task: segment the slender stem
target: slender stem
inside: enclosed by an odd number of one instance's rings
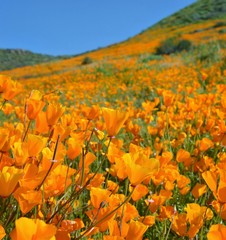
[[[110,145],[112,137],[111,139],[110,137],[109,142],[107,148],[107,149],[104,156],[103,155],[104,158],[100,164],[99,165],[93,176],[88,179],[86,183],[83,187],[84,188],[90,184],[90,183],[94,178],[97,174],[101,167],[102,167],[108,152],[108,149]]]
[[[54,160],[55,160],[56,155],[58,147],[60,136],[59,134],[58,136],[55,147],[54,151],[51,165],[49,169],[41,183],[37,188],[37,190],[39,190],[45,181],[51,170],[55,162]]]
[[[111,139],[110,137],[106,152],[105,153],[104,158],[98,167],[96,171],[93,176],[92,176],[88,179],[84,185],[84,186],[81,187],[79,191],[75,192],[70,196],[68,200],[63,203],[59,208],[59,209],[54,212],[46,222],[47,223],[51,222],[51,221],[57,213],[58,212],[62,209],[69,203],[74,200],[77,196],[79,196],[90,183],[96,175],[103,164],[103,163],[105,160],[106,154],[107,156],[108,149],[110,145],[111,141]]]
[[[2,104],[0,109],[2,110],[4,106],[7,101],[5,98]]]
[[[3,154],[5,153],[1,152],[0,155],[0,163],[2,159],[3,158]]]
[[[82,186],[84,182],[85,170],[85,159],[86,153],[85,155],[85,150],[86,149],[82,148],[82,160],[81,158],[82,162],[81,177],[80,187],[81,186]]]
[[[171,230],[174,219],[174,215],[173,215],[171,223],[166,235],[165,240],[167,240],[169,236],[169,234]]]
[[[71,164],[67,164],[67,170],[65,179],[64,188],[64,192],[66,189],[67,183],[69,170],[70,166],[69,165]]]
[[[16,208],[15,211],[12,211],[9,216],[9,217],[4,225],[4,228],[7,229],[7,226],[12,222],[14,222],[14,218],[15,219],[17,215],[18,205],[15,205]]]
[[[25,132],[24,136],[22,140],[22,142],[24,142],[26,138],[28,132],[31,124],[31,120],[29,120],[28,125]]]
[[[146,208],[142,222],[144,222],[145,219],[149,211],[150,203],[149,203]]]

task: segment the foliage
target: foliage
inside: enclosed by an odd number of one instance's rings
[[[189,51],[191,49],[192,45],[191,41],[184,39],[180,39],[173,37],[174,38],[169,38],[160,43],[156,50],[156,54],[162,55],[166,54],[168,55],[174,53],[176,53],[184,51]]]
[[[195,47],[194,52],[193,52],[195,57],[196,55],[196,60],[209,65],[220,61],[222,57],[222,53],[221,51],[223,44],[223,42],[215,41],[211,41],[205,44],[201,44]]]
[[[66,56],[57,57],[49,55],[41,54],[34,53],[30,51],[18,49],[0,49],[0,71],[7,70],[20,67],[33,65],[41,63],[54,61],[66,58],[70,58]]]
[[[151,54],[146,55],[148,54],[140,56],[139,61],[141,63],[148,63],[149,61],[158,60],[162,60],[162,56]]]
[[[197,0],[196,2],[176,13],[167,18],[164,19],[157,23],[156,26],[167,27],[171,26],[184,25],[195,23],[199,21],[204,21],[208,19],[224,19],[226,15],[226,4],[225,0]],[[225,25],[225,21],[221,21],[224,22]]]
[[[86,56],[82,61],[81,64],[84,65],[90,64],[94,62],[93,61],[90,57]]]

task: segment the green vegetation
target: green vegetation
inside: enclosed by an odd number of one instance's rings
[[[148,55],[144,55],[140,56],[139,61],[139,63],[148,63],[149,61],[158,60],[162,60],[163,58],[163,57],[159,55],[149,54]]]
[[[90,57],[86,56],[82,61],[82,63],[80,64],[85,65],[93,63],[93,61]]]
[[[169,38],[160,43],[160,47],[159,45],[156,50],[156,54],[163,55],[168,55],[174,53],[185,51],[189,51],[191,49],[192,45],[192,44],[189,40],[174,38]]]
[[[28,66],[29,66],[42,63],[70,58],[70,56],[54,56],[34,53],[30,51],[19,49],[0,49],[0,71],[8,70],[21,67]]]
[[[180,25],[184,25],[194,23],[200,21],[211,19],[219,19],[226,18],[226,1],[224,0],[198,0],[193,4],[164,19],[155,25],[156,26],[166,27]],[[225,22],[222,23],[225,24]]]

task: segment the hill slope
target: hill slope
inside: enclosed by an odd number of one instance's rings
[[[116,59],[134,56],[138,56],[144,54],[154,54],[160,43],[166,39],[172,37],[178,37],[192,41],[194,45],[207,42],[216,39],[223,42],[226,41],[226,20],[225,16],[226,6],[226,0],[200,0],[195,3],[185,8],[169,17],[164,19],[157,24],[151,27],[137,35],[123,42],[111,45],[110,46],[69,58],[69,56],[54,57],[46,55],[36,54],[26,51],[22,51],[22,54],[9,50],[4,52],[4,57],[0,57],[0,70],[10,69],[27,65],[33,65],[39,63],[48,62],[39,66],[27,67],[24,69],[16,69],[12,71],[5,71],[5,74],[9,74],[18,79],[29,78],[29,77],[50,75],[56,73],[69,72],[81,67],[81,64],[86,57],[88,57],[95,63],[112,59]],[[7,54],[11,56],[6,57]],[[60,61],[55,61],[60,59]]]
[[[226,1],[224,0],[198,0],[198,1],[185,8],[178,12],[162,20],[158,23],[155,25],[158,26],[165,27],[174,26],[182,24],[184,25],[212,19],[218,19],[225,18],[226,20]]]
[[[30,51],[21,49],[0,49],[0,71],[7,70],[15,68],[17,68],[25,66],[29,66],[46,62],[61,60],[65,58],[67,58],[70,56],[54,56],[43,54],[34,53]]]

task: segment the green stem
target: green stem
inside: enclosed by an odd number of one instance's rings
[[[31,120],[29,120],[28,125],[25,132],[24,136],[22,140],[22,142],[24,142],[28,133],[31,123]]]
[[[4,106],[7,101],[5,98],[2,104],[1,109],[2,110]]]
[[[145,210],[144,216],[142,221],[143,223],[149,211],[150,203],[150,201]]]
[[[54,151],[51,165],[41,183],[37,188],[37,192],[39,190],[45,181],[51,170],[55,162],[55,159],[58,147],[60,136],[59,134],[58,136],[55,147]]]
[[[51,221],[58,212],[65,207],[68,203],[72,202],[75,198],[81,194],[83,190],[87,187],[96,175],[103,164],[103,163],[105,160],[108,150],[109,147],[111,142],[111,138],[110,137],[106,152],[105,153],[104,158],[98,167],[96,171],[93,176],[88,179],[84,185],[84,186],[81,187],[79,191],[75,192],[70,196],[68,200],[63,203],[59,208],[59,209],[54,212],[46,222],[47,223],[51,222]]]
[[[94,129],[93,129],[90,135],[89,139],[86,144],[85,146],[86,147],[82,149],[82,166],[81,177],[81,181],[80,186],[82,186],[84,182],[85,170],[85,156],[87,155],[89,147],[89,145],[93,135]],[[90,122],[91,121],[88,121],[87,126],[87,128],[85,134],[85,136],[88,129],[88,126]]]

